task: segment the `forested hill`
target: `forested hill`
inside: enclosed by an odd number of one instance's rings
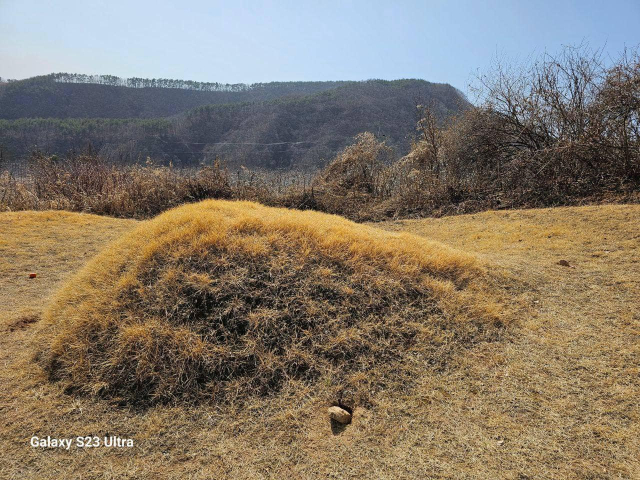
[[[461,93],[449,85],[435,84],[420,80],[408,80],[388,81],[374,80],[365,82],[351,83],[335,89],[299,98],[286,98],[266,103],[201,107],[187,113],[179,123],[178,135],[195,148],[200,148],[209,155],[242,162],[247,165],[271,168],[288,168],[303,167],[307,169],[323,165],[350,142],[359,132],[370,131],[396,149],[400,155],[408,152],[411,137],[415,132],[418,104],[431,103],[441,120],[468,107],[468,103]]]
[[[202,106],[169,118],[141,119],[38,119],[0,120],[0,144],[5,159],[20,160],[36,149],[51,154],[64,154],[71,150],[80,151],[89,144],[105,158],[118,162],[138,162],[150,157],[154,162],[189,167],[219,157],[231,166],[242,165],[252,168],[293,168],[314,169],[323,165],[352,140],[357,133],[371,131],[401,154],[408,152],[410,137],[414,134],[417,117],[416,104],[430,103],[441,120],[468,107],[468,103],[461,93],[449,85],[431,83],[421,80],[402,80],[392,81],[372,80],[361,82],[346,82],[332,89],[308,95],[287,96],[273,100]],[[206,93],[210,92],[186,91],[185,93]]]
[[[348,82],[274,82],[249,85],[243,84],[224,84],[165,79],[121,78],[109,75],[97,76],[62,74],[52,74],[0,84],[0,119],[34,118],[152,118],[170,116],[204,105],[262,101],[266,101],[292,95],[307,95],[335,88]]]

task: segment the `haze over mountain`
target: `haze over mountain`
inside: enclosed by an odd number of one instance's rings
[[[417,80],[342,82],[279,82],[249,85],[226,85],[163,79],[122,79],[112,76],[91,77],[80,75],[57,74],[8,83],[0,86],[0,119],[0,145],[5,159],[21,160],[36,149],[51,154],[64,154],[71,150],[81,150],[90,145],[103,156],[113,161],[129,163],[144,160],[148,157],[159,163],[190,166],[218,157],[232,165],[244,165],[254,168],[296,168],[313,169],[324,164],[360,132],[371,131],[402,154],[408,150],[410,137],[415,131],[416,105],[428,103],[433,106],[440,120],[464,110],[469,104],[462,94],[450,85]]]

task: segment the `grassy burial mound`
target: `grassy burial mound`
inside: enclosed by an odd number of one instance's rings
[[[241,402],[250,396],[270,395],[294,381],[342,392],[355,403],[364,402],[378,389],[401,385],[430,365],[442,365],[451,352],[468,343],[496,337],[503,325],[500,309],[487,294],[484,269],[473,256],[409,234],[386,232],[327,214],[271,208],[252,203],[211,200],[176,208],[146,222],[105,249],[60,290],[44,314],[46,341],[40,358],[52,379],[64,382],[69,390],[108,397],[130,404],[142,404],[202,401]]]

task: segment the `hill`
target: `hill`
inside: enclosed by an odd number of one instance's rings
[[[143,161],[148,157],[159,163],[190,166],[219,157],[233,166],[280,169],[293,168],[314,169],[323,165],[360,132],[371,131],[403,155],[409,148],[409,137],[414,133],[417,117],[416,104],[431,103],[440,120],[466,109],[469,104],[460,92],[447,84],[434,84],[421,80],[373,81],[362,82],[348,82],[329,90],[307,95],[298,95],[266,101],[257,101],[203,106],[169,118],[141,119],[26,119],[0,121],[0,142],[5,156],[20,160],[36,149],[53,154],[64,154],[71,150],[83,150],[89,143],[102,156],[113,161],[127,163]],[[103,87],[92,85],[60,84],[66,87]],[[108,88],[126,90],[126,86]]]
[[[171,116],[202,105],[265,101],[290,95],[306,95],[335,88],[348,82],[276,82],[248,85],[207,84],[189,81],[153,79],[122,79],[111,76],[94,77],[83,75],[51,74],[12,82],[0,85],[0,119],[36,118],[151,118]]]
[[[218,407],[158,407],[148,410],[125,409],[101,399],[66,394],[61,385],[48,382],[32,358],[32,348],[42,345],[38,325],[41,312],[53,292],[111,240],[138,227],[140,222],[64,212],[0,213],[0,285],[5,293],[0,299],[0,343],[1,421],[0,478],[105,477],[105,473],[120,478],[328,478],[603,478],[636,478],[640,475],[639,378],[639,238],[637,205],[609,205],[486,213],[445,218],[383,223],[376,226],[425,236],[477,256],[506,275],[503,285],[523,308],[518,321],[500,341],[479,343],[454,357],[445,369],[427,365],[413,378],[414,387],[401,392],[378,391],[375,403],[355,410],[353,422],[342,431],[332,432],[323,399],[314,397],[311,389],[273,395],[268,402],[253,403],[222,414]],[[30,436],[103,435],[107,432],[135,440],[133,449],[47,450],[28,446]],[[28,278],[30,270],[39,273],[35,281]],[[566,259],[570,267],[557,264]]]

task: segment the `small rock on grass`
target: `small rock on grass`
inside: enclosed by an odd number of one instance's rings
[[[352,416],[348,411],[338,406],[333,406],[328,409],[329,415],[331,419],[339,423],[343,424],[347,424],[351,422]]]

